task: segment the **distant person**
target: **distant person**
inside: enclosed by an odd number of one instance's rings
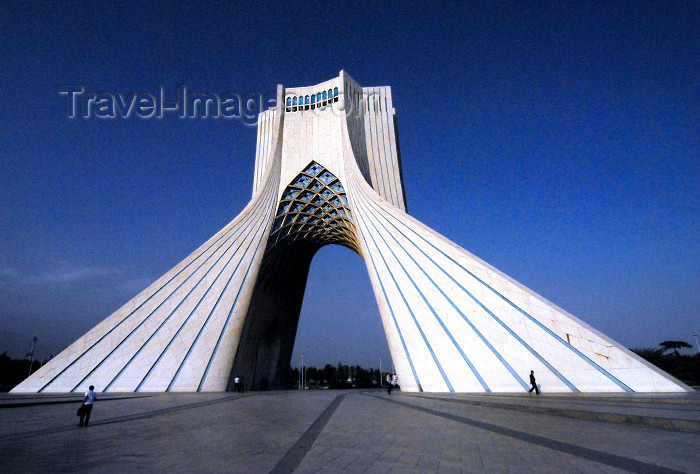
[[[392,375],[391,373],[387,373],[386,378],[388,393],[390,395],[392,391],[393,387],[393,380]]]
[[[534,389],[536,393],[538,396],[540,393],[539,388],[538,388],[534,374],[534,370],[531,370],[530,376],[530,383],[532,387],[528,392],[531,393]]]
[[[237,375],[234,379],[234,393],[236,393],[240,392],[240,379]]]
[[[81,408],[79,409],[80,417],[80,421],[78,426],[82,427],[83,426],[87,427],[89,422],[90,417],[94,402],[97,399],[96,394],[94,391],[94,386],[90,385],[88,390],[85,394],[83,402]]]

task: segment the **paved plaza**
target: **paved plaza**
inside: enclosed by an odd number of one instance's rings
[[[76,427],[80,396],[48,395],[21,396],[4,393],[0,399],[0,472],[252,472],[654,472],[700,472],[700,399],[696,393],[676,396],[579,396],[404,394],[400,392],[315,390],[244,393],[148,394],[99,394],[88,428]]]

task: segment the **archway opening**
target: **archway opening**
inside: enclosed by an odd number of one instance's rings
[[[249,389],[284,388],[290,381],[288,376],[290,367],[314,364],[323,367],[347,359],[346,364],[381,370],[381,357],[389,363],[389,352],[378,310],[364,262],[357,257],[360,247],[344,186],[337,177],[312,159],[307,166],[287,185],[278,204],[245,320],[229,380],[244,378],[243,386]],[[299,334],[297,357],[293,356],[295,341]],[[303,320],[302,327],[298,328],[300,314],[309,314]],[[307,286],[312,261],[315,269]],[[377,372],[376,380],[382,379]]]
[[[347,248],[337,245],[329,245],[323,247],[317,252],[312,261],[295,338],[295,342],[290,364],[294,368],[301,368],[303,355],[304,365],[322,369],[326,364],[337,365],[359,366],[365,369],[381,369],[385,372],[392,369],[392,361],[377,304],[365,263],[359,255]]]
[[[359,365],[367,369],[380,369],[380,358],[383,370],[391,368],[391,359],[378,309],[364,261],[354,251],[338,245],[319,246],[307,240],[299,240],[266,255],[254,290],[229,379],[228,389],[233,390],[232,380],[236,377],[242,378],[247,390],[281,389],[288,386],[289,367],[300,367],[302,353],[305,365],[322,368],[327,364]]]

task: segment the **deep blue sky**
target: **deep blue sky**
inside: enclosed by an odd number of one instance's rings
[[[60,351],[185,257],[239,213],[251,196],[256,130],[236,120],[195,119],[67,119],[59,85],[73,85],[112,93],[147,92],[162,84],[172,96],[178,86],[219,93],[270,92],[280,83],[290,87],[310,85],[335,77],[344,68],[363,86],[390,85],[398,116],[405,185],[411,215],[626,346],[641,347],[672,339],[691,341],[700,330],[699,117],[700,8],[696,2],[589,2],[573,8],[570,2],[511,2],[419,3],[399,7],[386,2],[327,2],[269,7],[247,2],[156,4],[135,8],[131,2],[1,2],[0,10],[0,342],[13,356],[28,351],[32,335],[38,334],[38,354]],[[309,363],[387,364],[389,355],[363,260],[345,248],[326,247],[313,262],[293,362],[304,352]]]

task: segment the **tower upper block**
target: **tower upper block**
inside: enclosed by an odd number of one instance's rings
[[[390,87],[377,87],[363,88],[342,70],[340,76],[314,86],[283,89],[285,115],[282,146],[282,172],[281,183],[288,183],[309,161],[309,156],[328,169],[336,171],[342,180],[345,157],[343,150],[343,125],[346,130],[357,166],[367,182],[383,198],[402,210],[406,209],[398,144],[396,117],[392,102]],[[274,128],[275,109],[262,113],[259,123],[255,173],[253,192],[257,190],[268,164],[269,152],[273,137],[279,131]]]
[[[362,87],[342,70],[338,77],[310,87],[277,88],[277,106],[259,115],[253,197],[239,215],[197,250],[14,389],[18,392],[78,392],[93,384],[101,391],[225,391],[237,375],[249,389],[284,387],[310,263],[320,246],[339,244],[356,251],[366,263],[402,390],[442,392],[522,392],[528,388],[528,375],[532,369],[546,392],[676,392],[690,389],[625,348],[407,215],[395,115],[389,87]]]

